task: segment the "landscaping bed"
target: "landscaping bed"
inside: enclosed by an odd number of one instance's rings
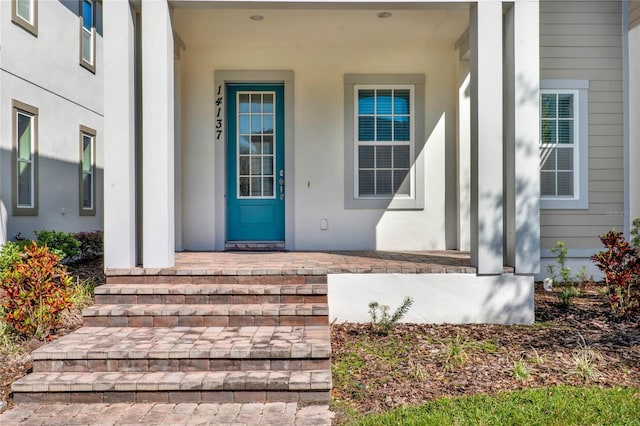
[[[340,423],[359,414],[384,411],[408,404],[418,404],[445,396],[456,396],[476,394],[494,394],[500,391],[566,385],[608,387],[640,387],[640,326],[637,320],[616,318],[612,313],[607,296],[600,293],[601,288],[591,283],[582,288],[570,307],[562,309],[555,294],[545,292],[540,284],[536,285],[535,300],[536,324],[529,326],[468,325],[432,325],[398,324],[385,336],[373,334],[367,324],[332,324],[333,376],[333,408],[337,413],[336,423]]]

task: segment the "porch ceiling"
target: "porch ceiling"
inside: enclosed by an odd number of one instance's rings
[[[275,44],[295,46],[301,43],[296,35],[303,34],[307,44],[326,45],[339,45],[345,43],[371,46],[396,44],[401,48],[404,41],[431,43],[451,43],[452,46],[465,31],[469,22],[469,11],[464,8],[443,8],[435,10],[410,10],[394,7],[371,10],[345,9],[324,9],[320,10],[298,9],[273,9],[263,8],[239,9],[208,9],[179,8],[174,10],[174,28],[187,46],[252,46],[264,44]],[[376,16],[379,11],[388,11],[392,13],[391,18],[381,19]],[[260,15],[265,18],[260,21],[249,20],[251,15]]]

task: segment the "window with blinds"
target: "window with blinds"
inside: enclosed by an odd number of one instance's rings
[[[355,147],[355,190],[357,198],[389,198],[395,196],[411,196],[412,190],[410,172],[414,146],[414,99],[413,86],[397,86],[393,85],[375,86],[355,85],[354,119]]]
[[[541,141],[540,146],[541,166],[540,177],[541,197],[575,199],[577,192],[578,141],[577,132],[578,127],[577,120],[577,93],[572,91],[542,91],[541,96],[540,111]]]

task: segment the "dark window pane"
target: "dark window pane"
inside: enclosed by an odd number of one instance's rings
[[[541,186],[541,196],[556,196],[555,183],[555,172],[541,172],[540,180]]]
[[[541,94],[541,114],[542,118],[556,118],[556,94]]]
[[[273,161],[274,157],[272,156],[264,156],[263,159],[263,175],[269,175],[273,174]]]
[[[376,168],[392,168],[392,146],[380,146],[376,148]]]
[[[257,155],[261,154],[261,141],[262,139],[260,135],[252,135],[251,138],[251,154],[253,155]]]
[[[558,180],[558,196],[573,196],[573,172],[558,172],[557,178]]]
[[[358,149],[359,164],[359,168],[374,168],[374,146],[360,146]]]
[[[246,176],[250,174],[249,171],[249,157],[247,156],[241,156],[239,161],[240,165],[240,173],[238,174]]]
[[[558,118],[574,118],[573,103],[573,94],[558,94]]]
[[[261,168],[262,158],[260,157],[252,157],[251,160],[251,175],[255,176],[257,175],[261,175]]]
[[[273,196],[273,177],[267,177],[263,178],[263,195],[266,196]]]
[[[410,116],[394,116],[394,136],[393,141],[410,141]]]
[[[18,200],[18,205],[23,206],[32,206],[32,167],[30,163],[20,162],[18,164],[18,192],[17,196]]]
[[[267,114],[263,115],[263,123],[262,132],[268,134],[273,134],[274,132],[274,128],[273,115],[271,114]]]
[[[376,170],[376,191],[377,195],[392,195],[393,191],[392,182],[392,172],[389,170]]]
[[[91,1],[85,0],[83,2],[83,15],[82,13],[83,21],[83,27],[87,29],[91,29],[93,26],[93,4]]]
[[[563,144],[574,144],[573,131],[573,120],[558,120],[558,143]]]
[[[273,136],[269,135],[265,135],[263,138],[263,154],[273,154]]]
[[[262,187],[261,182],[262,184],[262,178],[258,177],[252,177],[251,180],[251,196],[262,196]]]
[[[31,134],[31,126],[32,118],[33,117],[19,113],[17,114],[18,140],[18,158],[27,160],[31,159],[31,143],[32,139]]]
[[[83,174],[83,208],[88,209],[93,209],[93,195],[92,197],[93,190],[92,179],[92,175],[88,174]]]
[[[269,93],[265,93],[264,95],[263,93],[263,112],[268,113],[273,113],[274,111],[274,103],[273,94]]]
[[[557,165],[558,163],[557,170],[572,171],[573,169],[573,148],[565,148],[563,149],[557,149]]]
[[[359,196],[368,196],[375,195],[375,185],[374,181],[375,177],[375,172],[372,170],[359,170]]]
[[[251,94],[251,102],[250,109],[252,113],[260,113],[261,111],[261,105],[262,103],[261,98],[261,94],[257,94],[253,93],[255,94]]]
[[[377,132],[376,139],[378,141],[392,141],[392,116],[376,116],[376,128]]]
[[[364,117],[362,116],[358,118],[358,141],[374,141],[374,117]]]
[[[240,196],[249,196],[250,191],[249,190],[249,179],[251,178],[245,177],[241,177],[240,180]]]
[[[393,168],[410,168],[410,147],[405,145],[402,146],[397,146],[393,147]]]
[[[556,120],[543,120],[541,123],[541,142],[544,144],[556,144]]]
[[[398,89],[394,91],[394,114],[403,114],[410,115],[410,89]]]

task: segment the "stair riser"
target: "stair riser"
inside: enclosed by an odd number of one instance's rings
[[[326,294],[306,295],[179,295],[173,294],[163,295],[156,294],[152,295],[95,295],[95,305],[106,304],[198,304],[279,304],[322,303],[328,303],[328,299]]]
[[[319,326],[328,325],[328,315],[292,316],[253,316],[249,315],[215,316],[183,315],[185,316],[106,316],[84,317],[83,322],[84,327],[221,327],[260,326]]]
[[[173,275],[166,276],[158,275],[140,275],[138,276],[108,276],[106,280],[107,284],[285,284],[289,285],[320,284],[327,284],[327,279],[326,275],[195,275],[191,276]]]
[[[319,370],[330,368],[330,359],[302,359],[266,360],[211,359],[91,359],[89,360],[33,360],[33,372],[40,372],[163,372],[196,371],[242,371],[246,370],[263,371],[277,370],[294,371]]]
[[[14,392],[13,397],[14,404],[31,403],[147,403],[151,402],[160,403],[233,403],[270,402],[328,402],[330,398],[330,390],[306,391],[277,391],[251,390],[249,391],[158,391],[138,392],[134,391],[92,392],[36,392],[30,393]]]

